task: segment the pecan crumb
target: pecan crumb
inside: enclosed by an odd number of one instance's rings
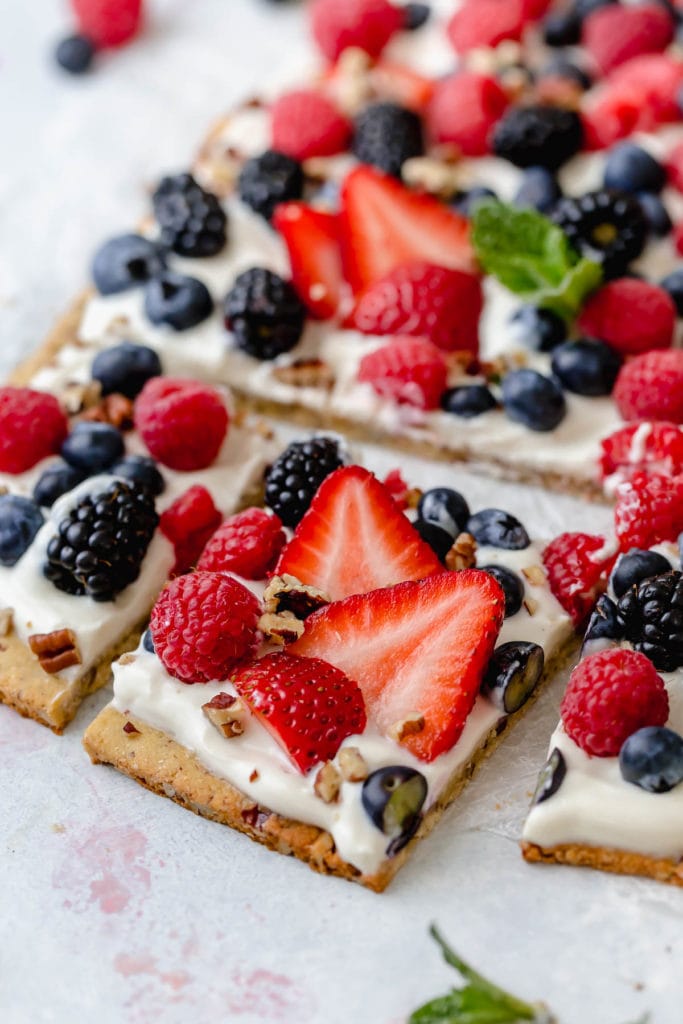
[[[407,490],[405,496],[406,507],[410,509],[414,509],[418,507],[419,502],[424,492],[419,488],[414,487]]]
[[[66,385],[59,396],[63,408],[68,415],[76,415],[94,406],[99,402],[101,395],[101,385],[99,381],[94,380],[86,383],[71,382]]]
[[[238,698],[226,693],[219,693],[213,699],[202,706],[203,712],[215,728],[226,738],[231,738],[241,735],[244,731],[244,717],[246,710],[244,703]]]
[[[251,773],[249,777],[249,781],[254,784],[259,778],[259,773],[257,769],[254,769]]]
[[[4,636],[8,635],[12,627],[13,617],[13,609],[8,607],[0,610],[0,636]]]
[[[540,603],[532,597],[528,596],[524,599],[523,603],[529,615],[533,616],[538,608]]]
[[[299,359],[290,364],[274,368],[273,375],[282,383],[297,387],[315,387],[331,389],[335,382],[334,374],[330,367],[321,359]]]
[[[135,726],[132,722],[128,721],[123,725],[123,731],[128,734],[140,734],[140,732]]]
[[[357,747],[342,747],[338,755],[339,770],[343,778],[349,782],[360,782],[365,780],[369,773],[368,767],[360,751]]]
[[[523,575],[532,585],[540,586],[544,584],[546,579],[545,573],[543,569],[540,565],[535,565],[520,569]]]
[[[314,790],[317,796],[326,803],[335,803],[338,799],[341,783],[341,777],[335,766],[329,761],[323,764],[316,774],[314,784]]]
[[[76,637],[71,629],[60,629],[48,634],[34,634],[28,637],[29,648],[37,657],[42,669],[49,674],[55,673],[67,668],[81,663],[81,656],[76,644]]]
[[[123,666],[134,663],[136,661],[136,657],[132,652],[128,652],[123,654],[118,660],[118,664]]]
[[[446,555],[445,563],[447,568],[452,571],[457,571],[470,568],[476,566],[476,554],[477,546],[475,538],[470,534],[466,532],[462,532],[456,538],[452,546]]]
[[[304,623],[291,612],[285,611],[278,614],[266,613],[261,616],[257,625],[263,635],[275,643],[283,645],[295,642],[304,633]]]
[[[86,410],[81,417],[83,420],[105,423],[113,426],[120,430],[130,430],[133,425],[133,401],[120,393],[114,393],[103,397],[98,404]]]
[[[439,160],[429,156],[420,156],[407,159],[401,167],[401,176],[407,185],[420,188],[431,194],[447,199],[456,194],[459,190],[461,175],[457,168],[451,163]]]
[[[406,716],[406,718],[396,723],[389,728],[388,733],[389,737],[400,743],[409,736],[420,733],[425,728],[425,720],[422,714],[415,712]]]
[[[292,575],[285,574],[281,576],[273,576],[266,587],[264,594],[264,608],[265,612],[278,615],[284,612],[289,612],[298,619],[304,619],[314,611],[330,602],[324,593],[315,587],[304,584]]]

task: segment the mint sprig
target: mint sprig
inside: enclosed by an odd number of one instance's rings
[[[602,270],[599,264],[577,254],[561,229],[546,217],[534,210],[520,209],[491,199],[477,204],[473,219],[472,241],[479,261],[483,269],[494,276],[507,288],[535,305],[552,310],[564,319],[572,319],[577,313],[588,295],[602,283]]]

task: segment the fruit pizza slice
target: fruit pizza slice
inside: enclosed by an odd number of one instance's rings
[[[317,490],[307,489],[300,473],[307,456],[296,442],[275,462],[266,480],[266,502],[294,532],[274,560],[269,541],[274,525],[243,541],[236,520],[228,519],[208,543],[194,573],[177,578],[161,593],[140,647],[115,665],[114,699],[87,729],[84,742],[93,761],[110,764],[152,789],[279,852],[294,855],[320,872],[346,877],[380,892],[466,783],[481,760],[537,694],[542,680],[565,659],[575,635],[565,596],[543,567],[543,546],[531,541],[519,519],[500,509],[471,510],[460,493],[442,486],[420,494],[408,490],[396,472],[384,484],[358,464],[329,469]],[[574,577],[573,591],[589,591],[596,581]]]

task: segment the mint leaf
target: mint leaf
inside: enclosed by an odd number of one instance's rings
[[[477,205],[473,219],[472,241],[481,266],[510,290],[536,305],[550,309],[566,319],[576,315],[587,295],[602,282],[602,270],[597,263],[578,256],[561,229],[537,211],[520,209],[494,200],[486,200]]]

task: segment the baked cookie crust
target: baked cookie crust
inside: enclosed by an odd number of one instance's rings
[[[657,858],[629,851],[578,844],[561,844],[546,848],[523,840],[521,847],[524,859],[531,863],[561,864],[579,867],[587,867],[617,874],[645,877],[683,888],[683,862],[665,858]]]

